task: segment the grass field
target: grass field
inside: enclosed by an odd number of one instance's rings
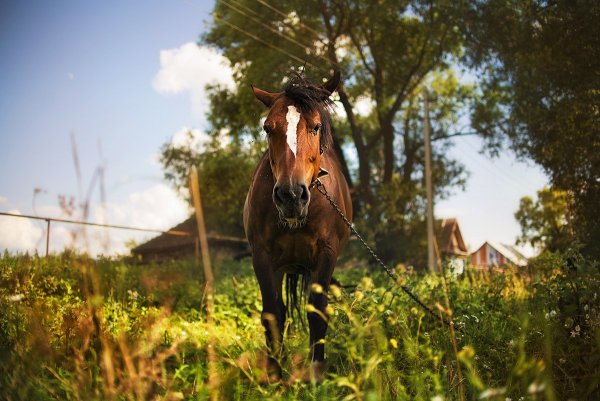
[[[68,252],[45,259],[35,256],[5,254],[0,260],[0,398],[7,400],[135,400],[205,400],[215,391],[220,399],[243,400],[458,400],[462,390],[466,400],[572,400],[600,399],[600,276],[597,265],[574,254],[566,256],[550,255],[533,263],[533,275],[467,273],[459,277],[447,276],[447,292],[458,328],[455,354],[448,329],[440,326],[406,297],[386,276],[361,262],[349,261],[337,269],[336,276],[343,284],[358,284],[356,291],[330,293],[331,320],[326,342],[328,377],[321,385],[297,383],[261,384],[261,361],[264,357],[260,296],[249,261],[217,263],[214,326],[207,327],[203,305],[202,268],[193,262],[174,262],[157,265],[141,265],[126,259],[92,259]],[[295,322],[288,326],[284,370],[286,379],[297,377],[307,366],[308,336],[301,323]],[[408,275],[405,282],[430,305],[445,304],[441,279],[431,275]],[[206,346],[211,339],[217,352],[216,385],[209,389]]]

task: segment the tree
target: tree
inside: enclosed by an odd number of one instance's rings
[[[234,137],[248,137],[261,141],[259,120],[263,110],[248,89],[251,83],[273,91],[278,90],[291,70],[299,70],[305,64],[305,74],[314,80],[330,76],[334,69],[342,72],[343,81],[338,88],[339,100],[344,115],[336,121],[335,146],[342,157],[345,173],[351,185],[356,207],[379,246],[393,234],[396,241],[400,241],[399,234],[408,239],[417,231],[415,227],[423,222],[423,197],[421,107],[420,91],[424,82],[433,80],[433,72],[451,78],[448,88],[439,80],[432,101],[432,109],[439,114],[434,127],[434,158],[437,199],[444,196],[452,186],[464,182],[464,171],[459,163],[448,158],[444,152],[450,144],[448,138],[455,134],[460,106],[465,108],[474,93],[461,84],[447,70],[450,60],[460,52],[461,33],[457,26],[460,13],[454,1],[407,1],[383,0],[376,2],[364,0],[283,0],[274,5],[264,1],[236,0],[221,0],[215,4],[213,25],[203,41],[220,49],[233,66],[236,89],[232,91],[221,87],[211,88],[211,109],[209,119],[215,131],[226,130]],[[394,259],[404,259],[397,245],[388,247]],[[357,106],[366,104],[370,106],[362,110]]]
[[[193,136],[190,131],[188,143],[181,145],[173,145],[170,141],[162,146],[160,159],[165,171],[165,178],[172,183],[176,190],[183,194],[191,205],[191,199],[189,191],[189,174],[191,166],[197,165],[203,206],[207,229],[218,233],[244,237],[244,231],[242,213],[245,198],[255,166],[255,154],[252,147],[244,147],[238,141],[224,144],[218,139],[201,148],[194,146]]]
[[[544,188],[537,192],[537,201],[528,196],[521,198],[519,209],[514,215],[521,227],[521,234],[518,239],[518,243],[524,244],[528,243],[535,248],[553,252],[566,250],[571,242],[569,232],[570,228],[567,221],[568,207],[568,196],[566,192]]]
[[[529,0],[516,2],[489,0],[470,3],[470,9],[465,15],[464,31],[467,36],[467,58],[473,67],[478,68],[483,77],[481,102],[474,110],[473,126],[497,146],[506,139],[519,156],[532,159],[544,168],[551,178],[553,187],[570,193],[570,224],[587,253],[600,258],[600,217],[599,213],[600,195],[600,3],[594,0],[572,1]]]

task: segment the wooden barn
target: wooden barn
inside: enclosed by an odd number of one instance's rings
[[[437,245],[439,252],[441,258],[454,258],[467,259],[469,255],[468,249],[464,241],[457,219],[453,218],[449,218],[447,219],[440,219],[435,221],[436,225],[435,229]]]
[[[476,251],[471,254],[471,264],[482,267],[500,267],[508,265],[514,265],[520,267],[527,266],[527,258],[520,253],[514,246],[487,241]]]
[[[177,259],[184,259],[194,257],[199,253],[198,232],[194,214],[190,218],[169,230],[170,231],[177,231],[190,233],[190,236],[174,235],[164,233],[132,249],[132,254],[141,257],[143,262]],[[235,258],[239,258],[250,255],[250,250],[246,238],[241,238],[221,235],[209,232],[207,235],[210,252],[212,258],[228,257]]]
[[[443,263],[447,263],[455,272],[460,273],[464,270],[465,265],[468,260],[469,256],[468,248],[464,241],[457,219],[452,218],[440,219],[435,221],[435,234],[438,256]]]

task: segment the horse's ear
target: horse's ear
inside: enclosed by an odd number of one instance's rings
[[[328,80],[323,86],[324,89],[328,91],[331,95],[337,88],[340,82],[340,80],[341,76],[340,71],[335,71],[333,77]]]
[[[275,99],[279,94],[277,93],[271,93],[261,89],[252,84],[251,87],[254,94],[256,98],[262,102],[265,106],[270,107],[271,107]]]

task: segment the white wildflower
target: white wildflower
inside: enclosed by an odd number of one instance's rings
[[[540,383],[538,382],[534,382],[530,384],[528,388],[528,392],[531,394],[533,394],[541,392],[545,389],[545,384],[544,382]]]
[[[12,302],[18,302],[24,299],[24,295],[22,294],[15,294],[8,297],[8,300]]]
[[[502,387],[500,388],[489,388],[483,391],[479,396],[479,400],[495,397],[503,394],[506,392],[506,388]]]

